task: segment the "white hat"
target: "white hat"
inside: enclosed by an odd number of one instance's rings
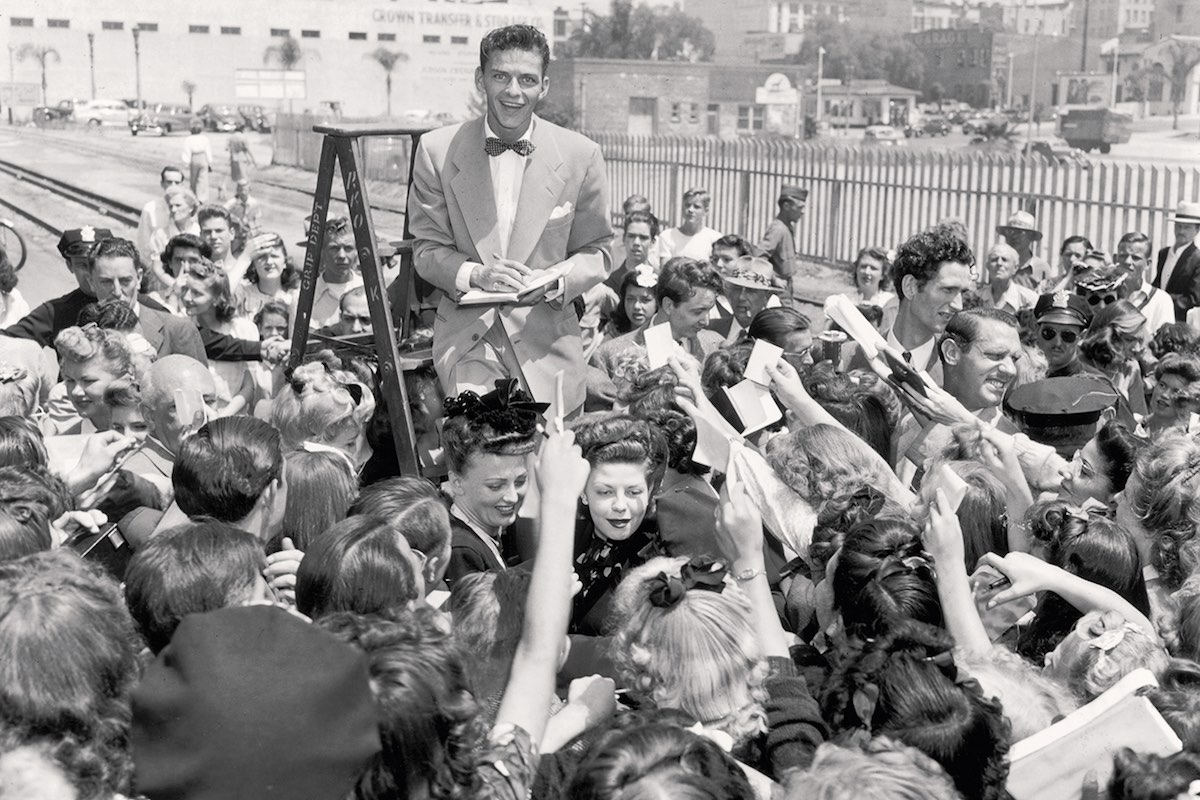
[[[1174,213],[1168,217],[1168,222],[1181,222],[1187,224],[1200,224],[1200,202],[1180,202]]]

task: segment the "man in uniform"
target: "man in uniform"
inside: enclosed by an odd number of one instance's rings
[[[468,388],[481,394],[492,389],[497,378],[517,377],[538,400],[553,400],[556,373],[564,372],[564,409],[553,409],[551,414],[568,414],[583,407],[585,371],[579,325],[571,302],[604,279],[612,267],[607,183],[602,155],[597,144],[535,116],[533,110],[548,90],[549,47],[543,34],[529,25],[514,25],[489,32],[481,41],[476,86],[487,97],[485,117],[424,134],[416,155],[409,209],[417,273],[446,293],[438,308],[434,330],[434,362],[443,391],[450,397]],[[561,273],[557,280],[524,295],[519,301],[459,305],[466,291],[518,292],[550,268]]]
[[[95,243],[113,238],[110,230],[85,226],[81,228],[64,231],[57,246],[77,284],[77,288],[64,295],[44,302],[16,323],[4,330],[4,334],[16,338],[33,340],[43,347],[52,347],[54,338],[63,329],[76,325],[80,311],[87,305],[96,301],[96,294],[91,282],[88,261],[88,255]]]
[[[776,280],[783,286],[787,287],[786,297],[791,298],[791,281],[796,269],[796,251],[794,235],[795,226],[805,213],[808,190],[792,185],[783,185],[778,200],[778,212],[776,218],[770,223],[759,245],[759,249],[771,263],[774,269]]]

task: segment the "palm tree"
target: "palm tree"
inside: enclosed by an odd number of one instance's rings
[[[184,80],[181,85],[181,89],[188,96],[188,104],[189,112],[193,107],[193,101],[194,93],[197,88],[197,84],[188,80]]]
[[[267,64],[275,61],[283,70],[290,71],[295,69],[307,58],[320,60],[319,54],[313,50],[302,47],[299,41],[289,34],[280,44],[267,47],[263,54],[263,63]],[[288,98],[289,114],[292,113],[292,98]]]
[[[382,46],[363,57],[375,61],[385,70],[385,80],[387,96],[387,117],[392,117],[392,105],[391,101],[392,87],[392,74],[397,64],[408,61],[409,57],[406,53],[388,50]]]
[[[48,105],[47,96],[47,84],[46,71],[48,61],[60,62],[60,55],[56,49],[50,46],[36,45],[29,43],[24,43],[17,52],[17,60],[24,61],[31,57],[39,62],[41,73],[42,106]]]

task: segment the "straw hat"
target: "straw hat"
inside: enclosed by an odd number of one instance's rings
[[[997,227],[997,233],[1004,236],[1011,232],[1016,232],[1021,231],[1033,234],[1034,241],[1040,241],[1042,238],[1042,233],[1038,230],[1036,219],[1033,215],[1025,211],[1018,211],[1011,216],[1006,224]]]
[[[1200,224],[1200,202],[1181,202],[1177,207],[1175,212],[1168,217],[1168,221],[1173,223]]]
[[[751,289],[779,293],[783,290],[774,283],[774,269],[769,261],[761,257],[741,256],[723,274],[723,279],[726,284]]]

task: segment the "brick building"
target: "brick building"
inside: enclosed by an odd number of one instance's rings
[[[595,59],[562,59],[551,63],[548,103],[557,108],[573,109],[576,125],[585,130],[622,132],[637,135],[711,135],[729,137],[744,135],[794,135],[801,129],[798,114],[801,87],[809,76],[806,67],[794,66]]]

